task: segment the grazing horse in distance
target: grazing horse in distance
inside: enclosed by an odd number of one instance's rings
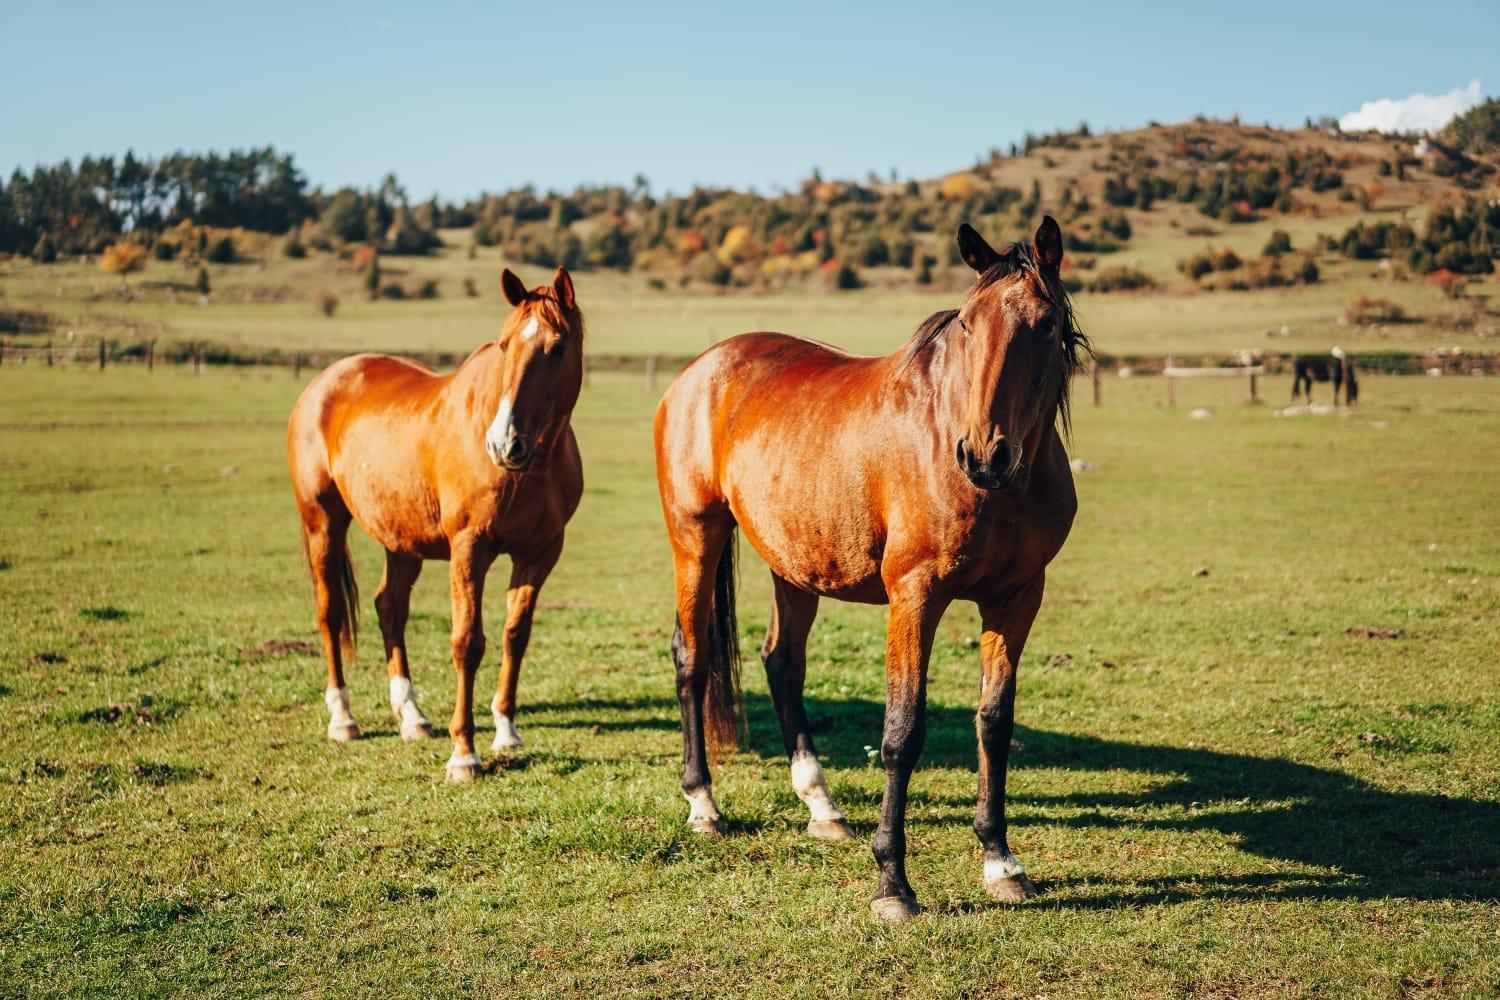
[[[313,379],[292,410],[286,443],[328,673],[325,701],[330,713],[328,738],[342,742],[359,736],[345,684],[346,659],[352,657],[357,594],[345,535],[352,519],[386,549],[385,572],[375,601],[386,651],[390,704],[404,740],[424,739],[431,731],[411,684],[405,638],[410,592],[426,559],[448,560],[452,603],[452,655],[459,685],[449,731],[454,749],[445,769],[448,780],[467,781],[482,775],[482,763],[474,748],[473,687],[486,645],[481,615],[483,584],[490,565],[501,553],[512,556],[499,680],[491,706],[496,730],[492,750],[522,745],[515,727],[516,688],[539,591],[560,556],[566,526],[583,494],[581,462],[570,418],[582,384],[583,319],[569,273],[560,267],[552,285],[528,289],[510,269],[502,272],[502,293],[513,308],[497,340],[481,346],[452,374],[440,375],[407,359],[367,353],[340,360]]]
[[[1008,845],[1004,801],[1018,662],[1043,596],[1044,571],[1069,534],[1077,505],[1071,471],[1057,424],[1067,425],[1069,381],[1089,352],[1059,275],[1064,248],[1059,226],[1047,216],[1031,243],[996,251],[968,224],[958,229],[959,252],[979,276],[957,309],[937,313],[921,324],[905,348],[885,357],[858,357],[825,345],[777,333],[749,333],[724,341],[697,358],[674,380],[654,419],[657,475],[674,562],[677,626],[673,641],[684,745],[683,787],[695,832],[724,832],[705,753],[735,747],[740,729],[733,536],[739,528],[773,572],[774,608],[761,653],[796,792],[810,811],[809,835],[826,839],[848,839],[853,833],[827,790],[803,701],[807,640],[821,597],[889,605],[886,645],[887,704],[881,748],[887,783],[872,847],[881,875],[872,913],[897,922],[921,912],[905,872],[905,817],[909,779],[924,745],[927,666],[937,624],[952,601],[975,601],[981,613],[978,798],[974,828],[984,850],[983,883],[995,899],[1018,902],[1037,891]]]
[[[1345,394],[1345,405],[1353,406],[1357,403],[1358,387],[1354,363],[1341,348],[1335,346],[1329,356],[1317,355],[1302,355],[1294,358],[1294,381],[1291,398],[1295,402],[1300,393],[1306,400],[1310,406],[1312,382],[1332,382],[1334,405],[1338,405],[1341,385]]]

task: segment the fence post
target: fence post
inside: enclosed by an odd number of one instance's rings
[[[1096,408],[1101,405],[1101,389],[1100,366],[1097,359],[1092,362],[1091,367],[1092,398],[1093,404]]]
[[[5,350],[5,345],[4,341],[0,341],[0,365],[3,365]]]
[[[98,359],[98,370],[103,372],[106,365],[106,344],[102,337],[99,342]]]
[[[154,339],[147,340],[146,351],[146,363],[147,373],[154,372],[154,347],[155,343]]]
[[[195,344],[192,350],[192,359],[193,371],[195,375],[200,374],[201,356],[199,347]]]
[[[1166,373],[1175,366],[1173,355],[1169,352],[1164,372],[1166,395],[1166,402],[1168,406],[1175,406],[1175,401],[1173,381],[1171,375]]]
[[[52,367],[54,363],[52,349],[52,343],[49,339],[45,345],[45,352],[46,364],[48,367]]]
[[[1258,403],[1257,382],[1257,376],[1253,369],[1249,375],[1249,383],[1250,403]]]
[[[657,372],[657,357],[653,355],[646,357],[646,385],[647,391],[653,393],[656,391]]]
[[[293,371],[294,379],[300,380],[301,373],[303,365],[303,359],[301,353],[295,353],[293,363]]]

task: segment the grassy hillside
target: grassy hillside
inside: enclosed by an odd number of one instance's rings
[[[777,197],[710,191],[660,202],[615,188],[536,198],[515,194],[445,210],[469,227],[441,230],[442,246],[428,256],[381,256],[381,284],[414,295],[425,281],[435,281],[438,299],[368,301],[357,243],[341,243],[318,226],[303,227],[300,260],[283,256],[284,238],[235,231],[239,263],[207,265],[212,294],[200,303],[193,227],[171,229],[159,238],[171,260],[148,259],[144,270],[122,279],[77,256],[43,265],[18,256],[0,261],[0,336],[22,344],[110,339],[123,346],[152,336],[170,344],[204,340],[250,353],[261,348],[333,354],[359,349],[461,354],[491,334],[499,320],[498,269],[507,261],[535,283],[548,279],[559,239],[577,244],[579,291],[591,321],[591,351],[600,355],[690,355],[717,339],[752,329],[782,329],[868,352],[891,350],[930,312],[953,303],[970,278],[949,249],[957,220],[974,221],[996,242],[1028,237],[1041,211],[1056,213],[1072,241],[1067,264],[1085,323],[1103,352],[1118,355],[1323,351],[1337,343],[1354,352],[1494,349],[1500,330],[1495,275],[1470,274],[1460,297],[1450,297],[1422,271],[1436,260],[1428,253],[1415,269],[1401,251],[1379,259],[1354,259],[1336,245],[1355,224],[1407,226],[1419,236],[1435,205],[1479,204],[1500,194],[1492,154],[1457,160],[1416,156],[1410,140],[1198,121],[1105,135],[1065,134],[1030,140],[1023,154],[992,157],[960,173],[919,182],[815,182]],[[1318,281],[1238,291],[1208,287],[1244,281],[1277,230],[1290,237],[1283,278],[1312,261]],[[1193,280],[1179,268],[1185,259],[1209,250],[1232,250],[1247,269]],[[871,242],[916,264],[858,264],[858,291],[832,290],[833,265],[861,261]],[[1401,321],[1362,325],[1345,320],[1346,309],[1359,295],[1390,301],[1405,314]],[[599,226],[616,226],[630,269],[588,266]],[[1089,291],[1102,277],[1135,273],[1154,287],[1129,292]],[[563,228],[530,218],[551,205]],[[328,294],[340,300],[331,320],[316,305]],[[926,258],[930,284],[916,280]],[[1468,243],[1488,247],[1479,232]]]

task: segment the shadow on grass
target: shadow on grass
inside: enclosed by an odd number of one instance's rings
[[[1500,900],[1500,805],[1493,801],[1386,791],[1344,772],[1282,759],[1175,746],[1125,742],[1018,726],[1014,735],[1022,748],[1011,756],[1012,770],[1045,769],[1080,772],[1129,772],[1160,777],[1142,792],[1088,791],[1010,796],[1011,825],[1045,824],[1085,828],[1127,827],[1136,829],[1216,833],[1231,838],[1240,849],[1264,857],[1335,870],[1338,874],[1203,875],[1098,886],[1107,891],[1068,902],[1070,906],[1136,905],[1201,898],[1394,897]],[[824,763],[837,768],[868,767],[864,745],[879,745],[884,703],[856,698],[833,701],[807,699]],[[665,699],[642,698],[613,700],[593,698],[581,704],[537,704],[530,711],[560,713],[569,725],[598,725],[601,730],[677,729],[677,705]],[[930,704],[922,766],[975,770],[977,762],[972,710]],[[782,756],[781,736],[768,697],[753,692],[746,696],[751,752],[769,760]],[[913,785],[913,805],[972,810],[973,798],[924,794],[919,774]]]

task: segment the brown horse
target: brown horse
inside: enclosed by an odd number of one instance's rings
[[[684,784],[694,831],[723,832],[704,751],[734,746],[739,728],[732,535],[738,526],[772,570],[775,602],[762,656],[796,791],[811,812],[810,835],[833,840],[853,835],[828,793],[803,704],[806,642],[821,596],[888,605],[887,704],[881,750],[887,785],[872,848],[881,876],[872,911],[885,920],[905,920],[920,911],[905,873],[905,814],[909,778],[924,744],[927,665],[935,631],[950,602],[974,600],[982,615],[978,801],[974,827],[984,851],[983,882],[995,898],[1018,902],[1037,891],[1007,845],[1004,794],[1018,661],[1042,598],[1044,569],[1065,542],[1077,507],[1070,469],[1057,424],[1066,426],[1069,381],[1088,351],[1059,278],[1064,246],[1058,224],[1048,216],[1031,244],[1016,244],[998,254],[967,224],[957,231],[962,258],[980,275],[959,307],[924,321],[905,348],[884,358],[854,356],[821,344],[776,333],[748,333],[718,344],[687,367],[663,398],[654,421],[658,479],[674,558],[677,622],[673,645],[684,738]]]
[[[1294,381],[1291,397],[1294,404],[1300,393],[1304,397],[1310,407],[1313,382],[1332,382],[1333,398],[1336,407],[1339,402],[1339,392],[1343,388],[1346,406],[1355,406],[1358,398],[1358,384],[1354,363],[1340,347],[1334,347],[1329,356],[1315,355],[1302,355],[1295,358],[1293,363]]]
[[[493,750],[522,744],[515,727],[516,687],[539,591],[560,556],[566,526],[582,494],[581,460],[569,419],[581,388],[583,321],[568,272],[559,267],[554,284],[530,290],[509,269],[502,272],[501,289],[513,308],[497,342],[485,343],[449,376],[390,355],[359,355],[341,360],[313,379],[292,410],[287,439],[293,490],[302,520],[304,549],[313,578],[318,622],[328,666],[329,739],[344,741],[358,737],[343,673],[352,652],[357,596],[345,535],[352,518],[386,549],[385,572],[375,601],[386,651],[391,707],[405,740],[426,738],[432,729],[417,705],[409,673],[405,636],[410,593],[425,559],[449,559],[452,602],[452,653],[458,677],[457,698],[449,729],[454,749],[445,771],[451,781],[471,780],[483,773],[474,746],[473,687],[486,645],[481,618],[483,580],[494,558],[505,552],[512,558],[500,674],[492,706],[496,731]]]

